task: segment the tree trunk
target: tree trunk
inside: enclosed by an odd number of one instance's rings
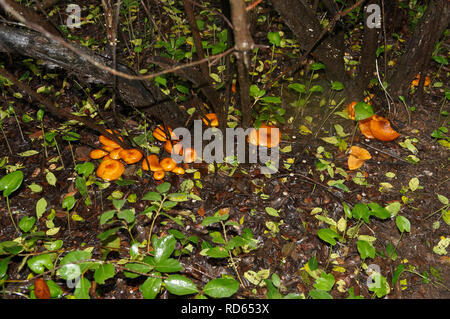
[[[418,73],[422,72],[431,58],[435,44],[439,39],[444,31],[448,26],[450,19],[450,1],[446,0],[435,0],[430,2],[429,6],[425,14],[419,22],[406,47],[405,52],[398,60],[388,79],[388,92],[395,98],[404,94],[409,88],[411,82]]]
[[[14,54],[18,54],[46,61],[47,66],[52,67],[60,67],[78,77],[81,81],[85,82],[103,84],[112,87],[114,77],[109,73],[99,69],[92,64],[87,62],[73,51],[69,50],[58,43],[48,39],[37,32],[4,26],[0,24],[0,52],[6,52]],[[117,77],[117,89],[119,97],[126,105],[138,108],[148,108],[147,112],[151,115],[162,120],[162,115],[167,123],[175,127],[184,125],[185,114],[179,109],[177,105],[161,92],[157,86],[150,82],[137,81],[125,79],[121,77]],[[77,46],[77,49],[90,56],[100,63],[106,65],[110,65],[112,61],[108,58],[97,54],[84,47]],[[118,63],[117,68],[119,71],[130,74],[134,74],[134,72],[124,65]]]

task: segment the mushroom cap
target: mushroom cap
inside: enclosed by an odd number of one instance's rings
[[[187,148],[183,150],[184,158],[184,162],[186,163],[190,163],[194,162],[197,158],[197,154],[195,150],[192,148]]]
[[[109,146],[115,149],[121,147],[119,144],[103,135],[102,134],[99,138],[100,143],[101,143],[106,146]],[[111,130],[107,129],[107,133],[108,132],[112,134],[113,134]],[[119,138],[122,142],[123,140],[123,138],[119,136]],[[116,132],[115,130],[114,133],[118,134],[117,130]]]
[[[348,115],[350,119],[355,120],[355,107],[357,103],[358,102],[354,101],[352,102],[347,105],[347,109]]]
[[[421,76],[420,74],[417,74],[415,78],[411,83],[410,87],[417,87],[419,84]],[[429,76],[425,76],[424,85],[425,86],[429,86],[431,82]]]
[[[370,129],[370,122],[372,119],[372,117],[359,121],[359,127],[361,132],[366,138],[373,139],[375,138],[372,133]]]
[[[154,172],[159,171],[163,171],[163,167],[159,164],[159,160],[157,156],[153,154],[152,154],[148,156],[142,161],[142,169],[145,170],[149,170],[149,166],[147,165],[150,165],[150,170]]]
[[[142,152],[137,149],[122,149],[119,153],[120,158],[126,163],[129,164],[133,164],[138,162],[142,159],[143,155]]]
[[[110,181],[118,179],[123,173],[124,171],[124,166],[120,161],[112,159],[103,159],[96,171],[97,176],[101,178],[106,181]]]
[[[178,143],[178,141],[171,140],[167,140],[164,144],[164,148],[170,155],[173,152],[177,153],[178,155],[182,155],[183,153],[182,145]]]
[[[347,163],[350,170],[355,170],[361,167],[363,164],[365,160],[357,158],[356,156],[350,155],[349,155]]]
[[[98,159],[102,158],[107,155],[108,155],[108,152],[102,149],[95,149],[91,151],[89,155],[91,159]]]
[[[401,135],[393,129],[392,128],[389,121],[385,118],[380,116],[373,116],[370,122],[370,130],[375,138],[382,141],[391,141],[399,137]]]
[[[276,134],[276,130],[279,129],[275,127],[262,124],[260,128],[251,130],[248,139],[251,144],[255,145],[264,146],[270,148],[274,147],[278,145],[281,139],[280,133]]]
[[[167,158],[163,158],[160,162],[160,164],[164,170],[165,171],[172,171],[177,165],[177,163],[170,157],[165,157]]]
[[[358,159],[367,160],[372,158],[370,153],[365,149],[357,146],[352,146],[350,149],[350,154],[353,156],[357,157]]]
[[[165,174],[165,172],[163,171],[155,171],[153,174],[154,179],[160,181],[158,180],[162,180],[164,178]]]
[[[172,128],[168,125],[165,127],[167,128],[165,131],[164,126],[160,125],[159,125],[152,133],[155,138],[160,141],[164,142],[168,140],[169,139],[177,139],[176,135],[173,132]]]
[[[176,166],[176,167],[172,169],[172,172],[178,175],[182,175],[185,174],[185,170],[181,167],[180,166]]]
[[[209,113],[205,115],[205,118],[202,118],[202,119],[205,124],[205,125],[213,127],[217,127],[219,125],[218,120],[216,113]]]
[[[120,151],[124,150],[120,147],[121,148],[117,148],[113,150],[109,153],[110,158],[114,159],[115,160],[119,160],[120,158]]]
[[[104,150],[108,152],[108,153],[111,152],[117,148],[111,146],[103,145],[102,148]]]

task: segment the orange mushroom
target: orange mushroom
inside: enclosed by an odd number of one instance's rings
[[[103,135],[102,134],[99,138],[99,140],[103,145],[111,147],[115,149],[121,147],[118,143],[110,139]],[[107,131],[112,134],[113,134],[111,130],[108,129]],[[123,138],[121,137],[118,138],[122,141],[123,141]],[[117,134],[119,133],[117,131],[113,131]]]
[[[352,146],[350,149],[350,154],[348,158],[348,166],[350,170],[355,170],[361,167],[363,164],[365,160],[371,159],[371,155],[370,154],[366,149],[356,146]]]
[[[121,148],[117,148],[113,150],[109,153],[109,155],[110,157],[115,160],[119,160],[120,158],[120,151],[124,150]]]
[[[173,133],[172,128],[168,125],[165,127],[168,129],[163,129],[165,128],[161,125],[159,125],[152,133],[155,138],[160,141],[164,142],[168,140],[169,139],[177,139],[176,135]]]
[[[170,157],[166,157],[160,161],[160,164],[164,171],[172,171],[177,165],[177,163]]]
[[[142,159],[143,155],[142,152],[137,149],[122,149],[119,153],[120,158],[126,163],[129,164],[133,164],[138,162]]]
[[[172,169],[172,172],[178,175],[182,175],[186,172],[185,171],[182,167],[178,166],[176,166],[176,167]]]
[[[217,115],[214,113],[209,113],[205,115],[205,118],[202,118],[203,122],[208,126],[215,127],[219,126]]]
[[[357,103],[358,102],[354,101],[350,103],[349,103],[347,107],[347,109],[348,115],[350,119],[355,120],[355,107]]]
[[[153,154],[151,154],[144,159],[142,163],[142,169],[145,170],[149,170],[149,164],[150,166],[150,170],[154,172],[159,171],[163,171],[163,167],[160,165],[159,160],[157,156]]]
[[[194,162],[197,158],[197,154],[195,150],[192,148],[186,148],[183,153],[184,155],[184,162],[186,163],[190,163]]]
[[[375,138],[382,141],[391,141],[395,139],[401,135],[393,129],[392,128],[390,124],[389,120],[383,117],[374,115],[371,120],[370,123],[370,130]]]
[[[160,181],[158,180],[162,180],[164,178],[165,174],[165,172],[163,171],[155,171],[153,174],[154,179]]]
[[[111,152],[117,148],[111,146],[103,145],[102,148],[104,150],[108,152],[108,153]]]
[[[108,155],[108,152],[102,149],[95,149],[90,152],[90,158],[94,159],[98,159],[102,158],[107,155]]]
[[[417,87],[419,84],[421,76],[420,74],[417,74],[415,78],[411,83],[410,87]],[[425,87],[430,85],[431,81],[429,77],[430,76],[425,76],[424,85]]]
[[[371,104],[371,100],[374,98],[374,94],[369,94],[369,96],[367,96],[364,98],[364,102],[367,103]]]
[[[249,143],[253,144],[254,145],[264,146],[270,148],[274,147],[278,145],[281,139],[279,132],[277,138],[273,137],[272,138],[272,133],[279,128],[262,124],[260,128],[261,129],[252,129],[250,132],[248,139]]]
[[[106,181],[110,181],[118,179],[123,173],[124,171],[124,166],[120,161],[112,159],[103,159],[96,172],[99,177]]]
[[[372,133],[370,129],[370,122],[372,119],[372,117],[359,121],[359,127],[361,132],[366,138],[373,139],[375,138]]]
[[[167,140],[164,145],[164,149],[170,154],[173,152],[179,155],[181,155],[183,154],[182,145],[177,143],[179,141]]]

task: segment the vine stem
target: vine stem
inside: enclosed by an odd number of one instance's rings
[[[231,250],[228,250],[228,254],[230,259],[231,264],[234,270],[235,271],[240,282],[243,287],[246,288],[246,286],[243,282],[241,277],[238,271],[237,266],[232,255]],[[225,242],[228,243],[228,241],[226,233],[225,225],[222,220],[221,223],[223,230]]]
[[[150,252],[150,248],[152,232],[154,225],[156,220],[160,214],[160,212],[162,208],[163,203],[167,197],[165,194],[160,204],[155,216],[152,221],[151,225],[147,242],[147,254],[151,253]]]
[[[16,229],[17,232],[20,232],[14,220],[10,207],[9,200],[9,196],[6,196],[6,198],[7,206],[10,217],[15,229]]]

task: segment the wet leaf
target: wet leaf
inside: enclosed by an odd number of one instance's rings
[[[226,298],[230,297],[235,293],[236,293],[239,288],[239,283],[235,279],[229,278],[216,278],[218,279],[213,279],[208,282],[203,289],[203,292],[207,295],[214,298]]]
[[[375,256],[375,248],[368,242],[364,240],[358,240],[357,244],[357,248],[360,255],[363,260],[369,257],[373,259]]]
[[[159,292],[161,287],[162,282],[161,278],[152,277],[148,277],[145,281],[139,288],[142,293],[144,298],[147,299],[155,299]],[[156,276],[160,276],[159,272],[154,274]]]
[[[157,264],[166,259],[171,255],[175,248],[176,242],[176,240],[173,235],[168,235],[158,239],[155,239],[152,241],[152,245],[154,249],[154,257],[155,261]]]
[[[3,176],[0,180],[0,191],[3,191],[3,196],[7,197],[12,193],[19,188],[23,180],[23,175],[22,171],[18,170]]]
[[[20,220],[18,225],[21,230],[26,233],[27,232],[31,230],[35,224],[36,220],[36,218],[32,216],[31,217],[25,216]]]
[[[42,274],[46,269],[49,270],[53,269],[53,262],[50,254],[44,254],[40,255],[34,256],[27,260],[27,264],[30,269],[35,273],[38,274]]]
[[[88,278],[82,277],[79,281],[75,288],[74,295],[76,299],[90,299],[89,291],[91,287],[91,282],[87,279]]]
[[[335,238],[339,238],[339,234],[338,234],[334,231],[328,228],[322,228],[324,229],[320,229],[317,233],[319,237],[319,238],[333,246],[337,243],[336,242]]]
[[[70,211],[74,206],[76,202],[75,197],[73,196],[67,196],[63,199],[62,204],[62,208],[68,210],[66,211]]]
[[[320,277],[316,279],[315,283],[313,286],[317,289],[327,291],[331,290],[334,285],[335,281],[335,280],[334,276],[330,273],[331,274],[325,274],[327,273],[323,272]]]
[[[176,274],[168,276],[164,281],[164,284],[167,290],[171,293],[179,296],[184,295],[193,294],[198,292],[198,289],[194,283],[189,279],[181,275]]]
[[[396,217],[396,224],[400,232],[403,233],[404,231],[409,232],[410,232],[410,221],[405,217],[400,215]]]
[[[364,102],[358,102],[355,106],[355,120],[358,121],[363,120],[372,116],[373,115],[374,115],[373,107],[371,105]]]
[[[95,281],[99,284],[104,284],[106,280],[114,277],[115,273],[115,269],[113,265],[112,264],[104,263],[97,268],[94,273],[94,277]]]

